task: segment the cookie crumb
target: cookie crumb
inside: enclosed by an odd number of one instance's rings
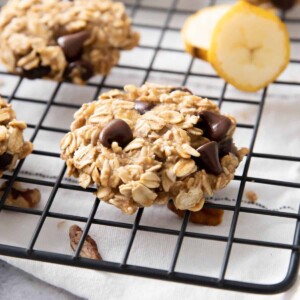
[[[240,111],[240,116],[243,121],[244,119],[244,121],[249,119],[249,112],[247,111],[242,111],[241,113]]]
[[[39,190],[37,189],[24,189],[20,183],[15,181],[5,201],[5,205],[23,208],[33,208],[37,206],[41,199],[41,194]],[[1,185],[0,190],[0,196],[2,196],[7,186],[7,181]]]
[[[59,229],[65,225],[66,223],[66,221],[64,220],[60,221],[57,223],[57,228]]]
[[[247,200],[252,203],[256,202],[258,198],[257,194],[253,191],[247,191],[246,194]]]
[[[100,256],[96,242],[88,235],[87,235],[80,252],[80,256],[86,258],[97,260],[102,260],[102,257]],[[83,232],[81,228],[75,224],[70,227],[69,231],[70,245],[73,251],[76,251],[78,245]]]

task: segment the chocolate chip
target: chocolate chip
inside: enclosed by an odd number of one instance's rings
[[[49,66],[41,66],[31,69],[28,70],[22,69],[22,75],[27,78],[30,79],[34,79],[41,78],[47,75],[51,72],[51,67]]]
[[[173,87],[170,91],[170,92],[177,91],[181,91],[186,92],[192,94],[193,94],[188,88],[184,87]]]
[[[16,199],[20,196],[24,198],[29,205],[31,207],[32,207],[36,204],[33,198],[32,199],[32,194],[34,190],[29,189],[25,190],[19,190],[13,187],[11,189],[11,194],[14,199]]]
[[[199,147],[197,150],[200,154],[200,157],[196,159],[196,164],[200,163],[199,166],[202,167],[202,165],[207,172],[207,173],[211,173],[215,175],[220,175],[223,171],[222,167],[219,160],[219,154],[218,145],[216,142],[212,141]]]
[[[219,114],[209,111],[203,111],[199,114],[204,123],[204,128],[206,136],[212,140],[216,141],[220,141],[227,133],[231,126],[231,120],[228,118]],[[200,125],[201,127],[201,122]]]
[[[196,57],[200,56],[198,54],[198,48],[197,47],[193,47],[192,50],[192,56]]]
[[[89,38],[90,34],[88,31],[84,31],[80,32],[59,37],[57,41],[58,45],[62,48],[67,60],[72,61],[77,59],[80,58],[84,42]]]
[[[124,121],[120,119],[114,119],[105,126],[100,134],[100,142],[106,147],[110,148],[113,142],[117,142],[120,147],[124,147],[133,140],[133,135],[131,130],[128,124]]]
[[[65,74],[66,75],[64,75],[67,80],[71,80],[71,78],[70,76],[73,70],[77,69],[79,73],[81,78],[86,81],[87,80],[93,76],[94,72],[93,67],[89,62],[82,60],[78,60],[74,62],[71,62],[66,69]]]
[[[285,11],[285,10],[289,10],[290,9],[296,4],[296,0],[271,0],[272,4],[278,8]]]
[[[147,111],[151,110],[154,106],[155,105],[151,102],[136,101],[135,104],[134,108],[142,115],[146,113]]]
[[[0,170],[3,171],[5,170],[8,165],[12,162],[13,157],[14,156],[8,153],[5,153],[0,156]]]
[[[14,188],[11,188],[11,193],[13,198],[16,199],[18,198],[20,194],[18,190]]]
[[[218,142],[219,154],[219,156],[222,157],[230,153],[231,152],[233,152],[233,142],[232,138],[228,137],[224,137],[221,141]]]

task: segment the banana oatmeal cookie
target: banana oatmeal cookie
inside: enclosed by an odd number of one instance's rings
[[[71,81],[75,83],[82,84],[95,74],[107,74],[113,66],[117,64],[120,54],[120,50],[131,49],[137,45],[139,40],[139,34],[131,30],[131,22],[126,13],[124,4],[107,0],[76,0],[72,1],[50,0],[10,0],[2,9],[0,16],[0,59],[10,72],[16,73],[32,79],[39,78],[45,78]]]
[[[214,191],[223,188],[233,179],[235,170],[247,152],[245,148],[237,149],[233,143],[232,138],[236,125],[234,117],[221,115],[215,103],[192,94],[188,89],[180,87],[160,86],[148,83],[140,87],[129,85],[125,86],[124,91],[113,90],[101,95],[98,101],[85,104],[75,113],[75,119],[71,125],[71,131],[65,135],[61,142],[61,157],[66,161],[68,169],[66,174],[79,178],[79,184],[85,188],[95,183],[98,189],[96,195],[102,200],[116,206],[126,213],[132,214],[140,207],[146,207],[156,204],[166,204],[169,199],[173,199],[176,209],[196,211],[202,209],[205,199],[205,195],[212,195]]]
[[[27,127],[26,123],[21,121],[17,121],[15,113],[11,106],[11,104],[7,104],[4,100],[0,98],[0,177],[2,177],[4,170],[11,170],[16,166],[17,161],[24,158],[32,152],[33,147],[32,143],[24,141],[23,136],[23,130]]]

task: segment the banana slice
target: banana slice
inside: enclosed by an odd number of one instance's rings
[[[229,83],[241,90],[250,92],[254,92],[259,90],[275,80],[286,67],[289,61],[290,55],[290,47],[288,31],[285,26],[278,17],[271,12],[255,6],[243,1],[241,1],[232,7],[217,23],[212,35],[210,49],[208,53],[208,59],[217,72],[219,76],[223,78]]]
[[[218,22],[226,12],[228,12],[233,5],[231,4],[221,5],[208,7],[201,10],[189,17],[184,24],[181,33],[184,43],[186,51],[192,55],[201,59],[208,60],[208,52],[210,48],[211,42],[212,34]]]

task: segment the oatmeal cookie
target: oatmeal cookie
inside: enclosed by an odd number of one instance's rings
[[[187,88],[154,85],[149,83],[139,87],[128,85],[124,87],[125,92],[113,90],[101,95],[98,101],[85,104],[75,113],[70,132],[65,135],[61,142],[61,158],[67,162],[67,176],[79,177],[79,184],[85,188],[95,183],[97,187],[97,197],[104,201],[114,205],[126,213],[132,214],[140,207],[146,207],[155,204],[166,204],[169,199],[173,199],[176,209],[198,211],[203,207],[205,194],[211,196],[215,190],[223,188],[233,179],[235,170],[247,152],[245,148],[237,149],[232,141],[232,137],[237,123],[233,117],[221,115],[215,102],[193,95]]]
[[[11,106],[11,104],[7,104],[4,100],[0,98],[0,177],[2,177],[4,170],[11,170],[16,166],[17,161],[24,158],[32,152],[33,147],[32,143],[24,141],[23,136],[23,130],[27,127],[26,123],[21,121],[17,121],[15,113]]]
[[[76,0],[72,1],[50,0],[10,0],[2,9],[0,16],[0,59],[10,72],[16,73],[32,79],[37,78],[47,78],[57,80],[65,80],[80,84],[86,81],[95,74],[107,74],[113,66],[117,64],[122,49],[131,49],[136,46],[139,40],[139,34],[131,30],[131,21],[127,15],[123,4],[106,0]]]

